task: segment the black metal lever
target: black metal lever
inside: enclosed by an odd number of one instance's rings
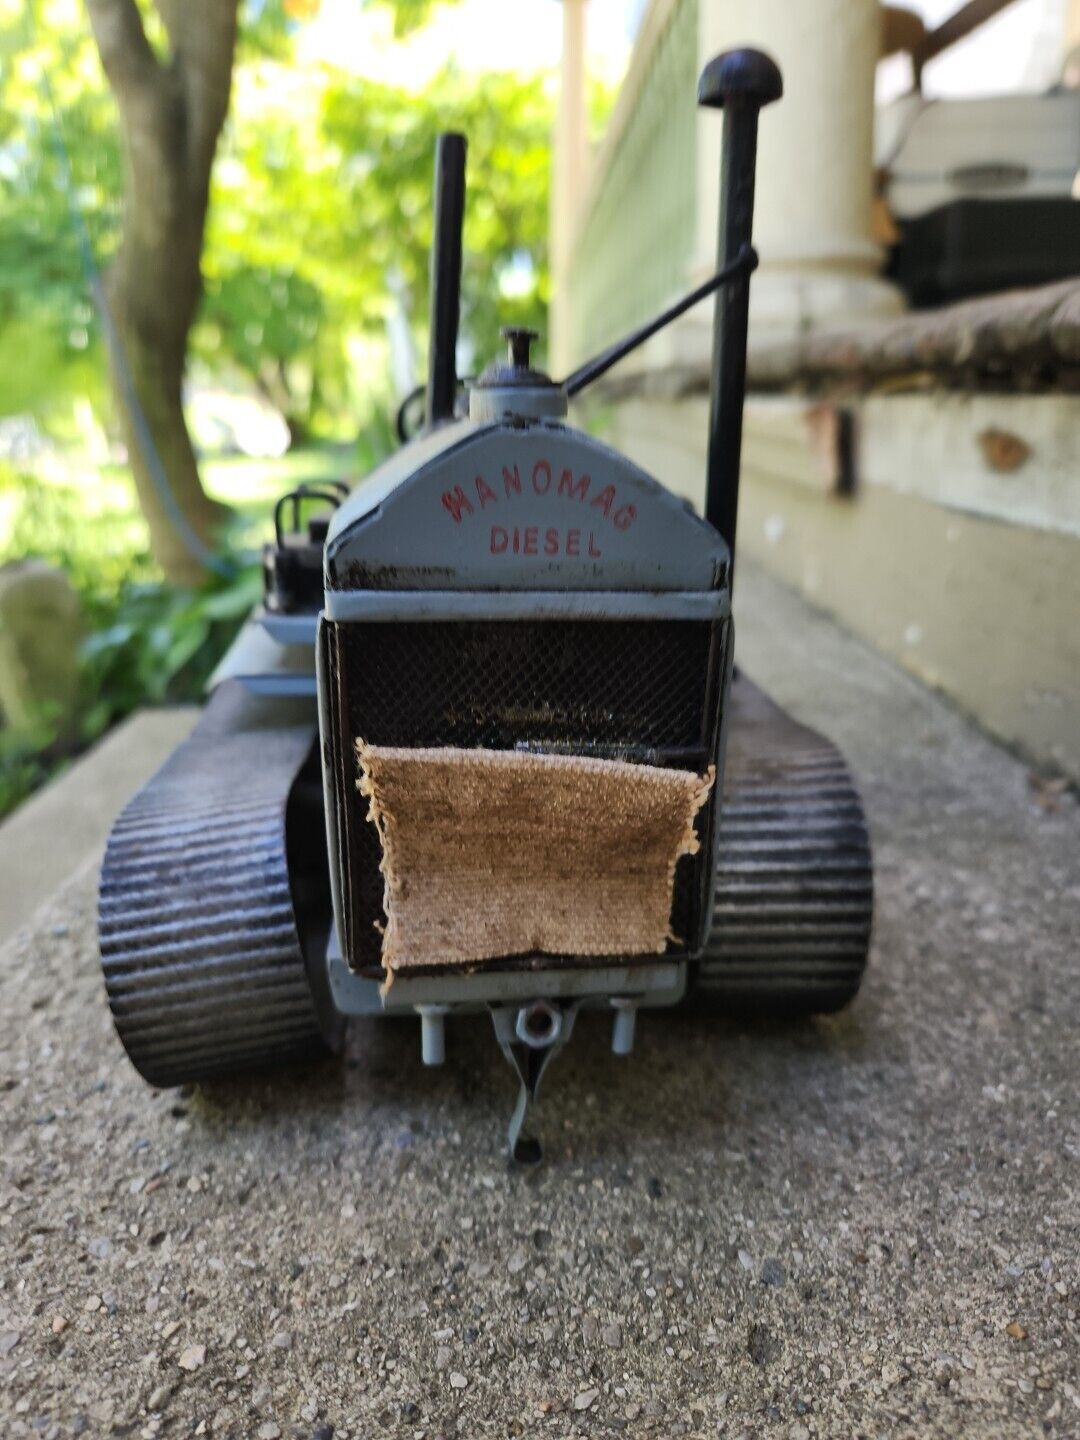
[[[434,180],[435,198],[435,223],[430,265],[430,322],[428,372],[426,396],[426,422],[428,426],[453,417],[457,389],[456,356],[460,309],[460,294],[465,187],[466,141],[463,135],[444,132],[437,139]]]
[[[721,268],[729,264],[751,244],[759,109],[781,97],[783,89],[781,72],[770,56],[751,48],[722,53],[707,64],[697,86],[700,106],[724,109],[718,251]],[[743,410],[745,396],[749,291],[750,276],[746,272],[718,291],[715,305],[705,515],[727,541],[734,564]]]
[[[756,253],[748,243],[731,262],[657,316],[572,372],[563,383],[567,396],[573,396],[604,374],[617,363],[663,328],[700,302],[737,277],[751,274],[759,262]]]

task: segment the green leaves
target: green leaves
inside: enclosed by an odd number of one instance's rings
[[[547,296],[547,205],[553,98],[543,77],[467,74],[451,66],[417,93],[296,61],[296,43],[319,0],[245,0],[231,117],[219,151],[203,263],[205,295],[193,342],[195,359],[215,376],[240,371],[280,408],[297,432],[358,420],[389,400],[386,324],[395,316],[411,330],[417,355],[425,350],[433,143],[440,129],[461,128],[470,140],[462,351],[469,368],[479,368],[497,349],[500,323],[544,325]],[[28,362],[0,373],[0,415],[29,411],[46,420],[82,392],[103,403],[105,362],[79,225],[85,223],[95,265],[105,267],[118,242],[121,165],[114,112],[81,7],[72,0],[38,0],[32,10],[0,22],[0,344]],[[429,18],[433,0],[395,0],[396,33],[405,34]]]
[[[544,325],[548,287],[547,222],[553,101],[542,78],[502,73],[474,77],[448,67],[423,91],[412,95],[363,79],[329,85],[323,97],[321,127],[329,151],[340,158],[334,182],[339,201],[340,220],[330,241],[339,252],[362,257],[368,276],[365,313],[368,325],[380,324],[388,309],[388,277],[400,278],[409,320],[419,340],[424,336],[428,288],[428,256],[432,238],[431,195],[434,143],[440,130],[461,130],[469,140],[462,327],[464,345],[481,363],[497,349],[500,323]]]
[[[146,704],[201,700],[208,679],[260,593],[261,578],[258,566],[249,566],[228,583],[197,591],[178,590],[161,582],[126,582],[115,596],[84,595],[84,603],[95,625],[80,650],[80,695],[77,732],[73,739],[60,745],[52,718],[44,713],[18,734],[0,730],[0,817],[40,784],[67,754],[93,742],[119,719]]]
[[[235,570],[229,579],[215,579],[199,590],[177,589],[160,580],[147,554],[145,529],[135,514],[101,498],[80,476],[71,484],[17,473],[0,463],[0,514],[7,536],[0,535],[0,560],[35,556],[65,570],[77,589],[88,630],[80,648],[76,734],[61,735],[54,718],[43,709],[16,733],[0,729],[0,816],[20,801],[73,752],[94,741],[117,720],[145,704],[200,700],[212,671],[261,594],[261,568],[251,556],[235,558]]]
[[[547,216],[553,100],[543,77],[467,74],[450,67],[417,93],[336,72],[268,62],[238,74],[234,113],[219,156],[204,262],[205,296],[194,351],[210,369],[240,368],[300,431],[370,416],[374,404],[391,405],[386,330],[392,319],[409,329],[417,356],[425,351],[433,154],[436,135],[443,129],[464,129],[470,143],[461,352],[467,368],[479,368],[497,349],[500,323],[544,325],[548,290]],[[395,11],[402,23],[415,24],[429,6],[397,4]]]
[[[71,5],[41,3],[22,13],[0,14],[0,224],[0,345],[6,355],[19,354],[25,362],[0,368],[0,416],[32,410],[43,418],[89,388],[99,398],[102,388],[93,378],[101,369],[97,321],[90,298],[83,237],[71,214],[76,200],[84,218],[86,241],[100,259],[112,253],[118,232],[119,157],[111,101],[94,74],[92,48],[84,26],[71,27]]]

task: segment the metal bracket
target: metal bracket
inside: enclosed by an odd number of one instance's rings
[[[542,994],[551,1002],[581,1001],[592,1006],[606,1006],[612,996],[635,999],[645,1008],[673,1006],[683,999],[687,986],[687,966],[684,960],[657,957],[646,963],[589,966],[555,966],[521,970],[483,969],[472,971],[450,966],[441,973],[415,975],[398,971],[389,990],[379,980],[351,972],[343,958],[335,925],[328,938],[326,961],[329,983],[335,1006],[344,1015],[411,1014],[423,1006],[446,1005],[448,1014],[482,1013],[494,1006],[511,1006],[514,1011]]]
[[[571,1035],[578,1010],[577,1002],[561,1007],[552,1005],[546,1001],[534,1001],[531,1005],[522,1007],[490,1007],[497,1040],[503,1053],[519,1077],[520,1088],[508,1129],[508,1144],[511,1157],[518,1164],[532,1166],[542,1161],[543,1149],[540,1139],[526,1129],[526,1124],[534,1115],[540,1083],[551,1061],[567,1043]]]

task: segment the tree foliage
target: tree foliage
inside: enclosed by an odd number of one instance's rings
[[[295,60],[295,41],[316,0],[250,0],[243,8],[230,118],[220,142],[202,261],[204,294],[193,337],[194,355],[205,372],[246,376],[282,410],[298,435],[320,425],[341,425],[388,396],[387,367],[370,364],[395,313],[411,328],[420,355],[425,342],[433,144],[440,129],[461,129],[470,139],[462,349],[466,363],[481,364],[495,351],[500,323],[543,324],[547,297],[547,202],[553,102],[550,82],[541,76],[475,75],[450,67],[417,93]],[[99,335],[73,205],[81,212],[95,261],[105,266],[119,245],[121,166],[114,107],[100,74],[81,8],[72,0],[37,0],[32,11],[0,17],[0,262],[0,344],[33,337],[25,365],[0,377],[0,414],[70,402],[73,392],[103,397]],[[398,0],[392,9],[399,34],[425,22],[434,0]],[[158,54],[168,42],[146,4],[147,35]],[[370,362],[359,375],[349,363],[359,339]]]
[[[318,78],[318,86],[261,77],[261,99],[240,87],[237,118],[224,143],[205,257],[206,294],[196,347],[210,365],[226,359],[248,373],[300,428],[366,399],[349,389],[346,353],[350,337],[380,339],[395,311],[409,325],[422,352],[426,324],[434,142],[439,130],[461,129],[470,139],[463,289],[463,352],[480,362],[497,348],[500,323],[543,325],[548,290],[547,209],[552,101],[542,78],[499,74],[477,78],[449,69],[415,95],[367,80]],[[386,376],[361,375],[367,395],[386,393]]]
[[[115,250],[119,218],[120,162],[113,106],[96,72],[92,43],[74,0],[52,5],[18,3],[0,8],[0,344],[8,361],[0,369],[0,415],[32,411],[45,418],[80,393],[102,399],[98,322],[87,282],[86,250],[104,259]],[[83,225],[74,222],[72,206],[77,201]]]
[[[542,79],[501,72],[478,79],[449,68],[411,101],[390,87],[354,82],[330,87],[324,100],[323,127],[342,210],[338,238],[344,254],[362,252],[373,276],[400,274],[417,319],[425,313],[428,287],[427,263],[432,237],[431,185],[434,142],[440,130],[464,132],[469,142],[462,325],[465,339],[482,355],[496,346],[499,323],[542,324],[548,296],[547,215],[553,113],[551,96]],[[377,315],[386,313],[386,281],[366,288],[367,309]]]
[[[418,92],[359,78],[335,67],[297,63],[296,39],[319,0],[242,0],[231,113],[218,146],[209,218],[200,259],[204,292],[192,336],[196,378],[249,381],[281,408],[297,433],[322,426],[340,433],[372,414],[357,460],[366,465],[389,445],[386,325],[392,320],[411,331],[417,355],[425,349],[434,139],[441,129],[462,129],[470,141],[462,351],[465,368],[481,366],[498,348],[497,326],[512,322],[543,326],[547,292],[547,192],[553,98],[544,76],[476,75],[450,67]],[[124,167],[116,105],[105,81],[81,0],[0,0],[0,385],[0,417],[31,412],[42,427],[62,433],[74,397],[87,397],[104,416],[109,414],[103,339],[90,288],[95,271],[107,272],[120,250]],[[87,742],[118,716],[150,698],[191,698],[254,595],[249,571],[193,592],[162,585],[135,514],[119,515],[107,493],[123,483],[81,459],[68,488],[0,467],[0,560],[32,552],[63,566],[76,581],[92,631],[83,652],[85,696],[79,739]],[[17,737],[16,750],[0,748],[0,813],[61,758],[46,735]],[[185,0],[136,0],[152,64],[166,70],[172,63],[165,11],[178,18]],[[399,0],[392,6],[399,35],[423,23],[437,0]]]

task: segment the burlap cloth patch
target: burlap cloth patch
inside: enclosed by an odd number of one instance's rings
[[[699,849],[693,822],[714,781],[712,768],[704,778],[692,772],[582,757],[504,751],[379,747],[358,740],[359,789],[370,801],[369,818],[378,826],[383,853],[385,927],[381,958],[388,971],[435,963],[471,963],[502,956],[533,954],[577,956],[661,954],[667,946],[676,860]]]

